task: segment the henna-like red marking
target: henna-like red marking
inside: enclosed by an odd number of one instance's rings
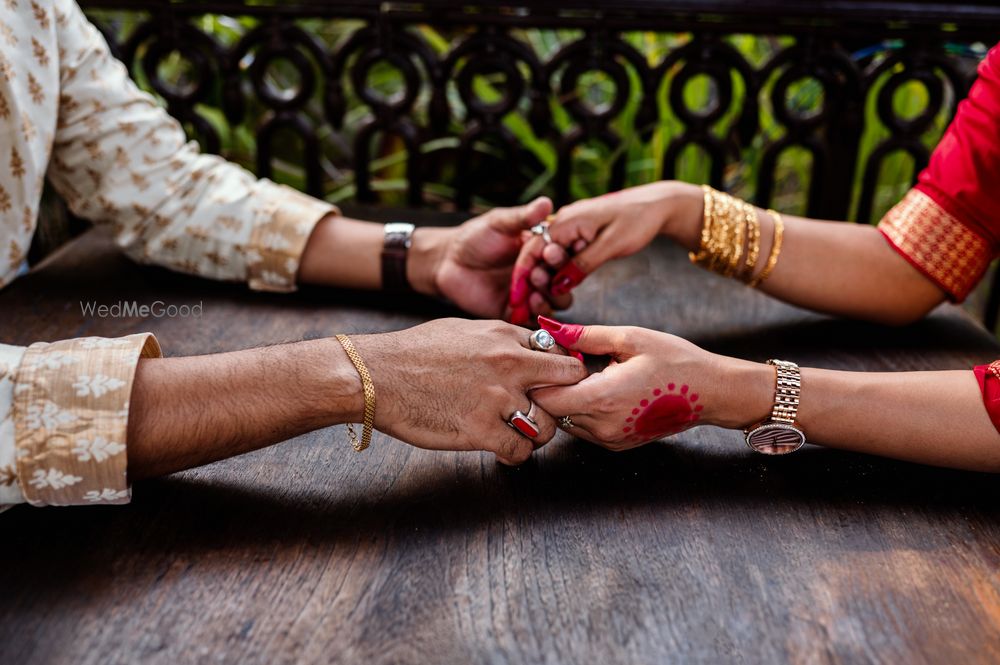
[[[553,277],[550,289],[552,294],[556,296],[560,296],[568,293],[577,286],[587,277],[587,273],[582,270],[574,261],[570,261],[560,270]]]
[[[516,267],[512,274],[509,301],[512,307],[526,303],[530,294],[530,290],[529,277],[531,272],[529,268],[521,267]]]
[[[637,418],[628,417],[623,432],[627,434],[634,431],[633,437],[638,441],[652,440],[675,434],[691,427],[699,420],[703,405],[692,405],[699,398],[696,393],[689,393],[689,386],[681,385],[679,392],[675,392],[676,384],[669,383],[665,392],[659,388],[653,391],[653,399],[641,399],[639,403],[641,408],[634,408],[631,413]]]

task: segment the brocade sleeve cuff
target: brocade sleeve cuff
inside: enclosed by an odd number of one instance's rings
[[[981,279],[994,256],[990,242],[950,213],[925,192],[915,187],[879,221],[878,228],[892,247],[918,270],[947,293],[951,300],[962,302]]]
[[[263,213],[252,230],[247,254],[248,282],[250,288],[261,291],[284,292],[294,291],[300,262],[307,243],[317,223],[327,215],[340,213],[333,205],[311,197],[289,187],[262,181],[258,185],[258,194],[264,199],[262,205]]]
[[[139,358],[161,356],[159,344],[153,335],[145,333],[114,339],[92,337],[33,344],[25,351],[15,376],[13,390],[13,415],[16,451],[16,469],[24,499],[32,505],[121,504],[130,501],[130,490],[127,480],[126,440],[130,395]]]

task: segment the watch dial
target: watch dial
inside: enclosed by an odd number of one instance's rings
[[[760,453],[770,455],[780,455],[797,451],[806,441],[803,433],[790,425],[774,424],[767,424],[756,428],[749,433],[746,438],[748,445],[754,450]]]

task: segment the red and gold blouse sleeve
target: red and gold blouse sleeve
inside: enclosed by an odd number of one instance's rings
[[[894,249],[956,301],[962,301],[979,281],[1000,248],[1000,155],[1000,50],[994,46],[980,65],[978,75],[967,98],[960,103],[955,117],[931,156],[928,166],[920,173],[917,184],[880,222],[878,228]]]

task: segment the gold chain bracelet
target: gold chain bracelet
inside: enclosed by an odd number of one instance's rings
[[[349,337],[343,334],[339,334],[335,337],[342,346],[361,378],[365,402],[363,420],[363,429],[360,442],[352,424],[347,422],[347,428],[352,445],[355,451],[360,452],[366,449],[370,444],[373,430],[376,400],[375,388],[369,372],[364,362],[358,353]]]

